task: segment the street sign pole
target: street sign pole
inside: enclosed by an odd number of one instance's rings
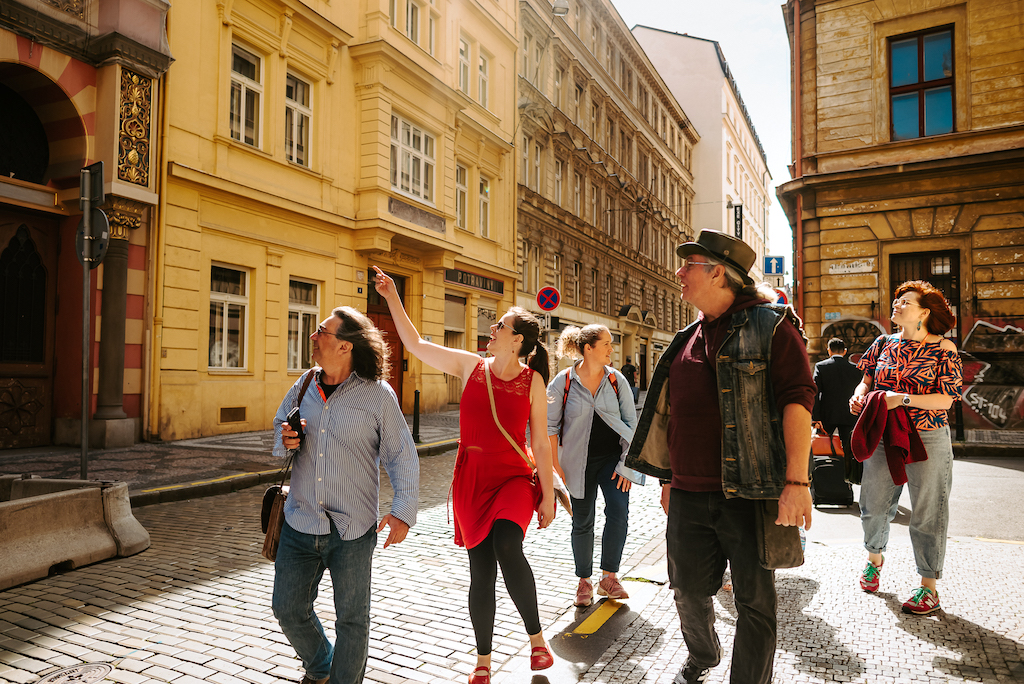
[[[89,428],[88,414],[89,404],[89,379],[90,303],[92,227],[91,170],[86,168],[81,171],[81,194],[80,205],[83,212],[84,233],[83,250],[82,356],[81,415],[81,446],[80,467],[82,480],[87,480]]]
[[[94,204],[102,204],[104,200],[103,191],[103,165],[101,161],[81,169],[80,184],[80,208],[83,212],[83,245],[82,249],[83,273],[82,336],[82,369],[81,444],[80,468],[82,481],[87,479],[88,470],[90,369],[89,354],[91,337],[90,330],[90,300],[93,232],[92,209]]]

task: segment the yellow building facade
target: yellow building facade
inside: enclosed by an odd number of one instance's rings
[[[1020,267],[1024,230],[1024,15],[1020,2],[915,0],[869,1],[791,0],[783,7],[792,46],[795,120],[793,179],[777,190],[795,231],[796,305],[805,322],[812,356],[821,355],[830,336],[843,337],[853,353],[862,352],[878,334],[890,332],[891,303],[896,286],[909,280],[927,280],[942,290],[959,320],[949,335],[960,349],[964,365],[964,396],[953,418],[958,442],[1000,445],[1024,444],[1024,391],[1020,371],[1024,364],[1024,272]]]
[[[257,0],[206,0],[176,4],[170,14],[169,41],[176,61],[165,77],[159,218],[153,235],[152,328],[154,343],[147,431],[150,437],[166,440],[269,428],[282,396],[310,362],[308,336],[336,305],[350,305],[366,312],[390,336],[394,370],[390,379],[408,412],[419,389],[422,411],[437,410],[449,401],[445,377],[404,352],[385,308],[372,291],[371,264],[395,276],[412,319],[423,335],[441,343],[454,320],[464,347],[475,350],[480,321],[512,304],[516,274],[514,228],[514,167],[516,6],[513,0],[478,5],[465,1],[391,0],[298,3]]]

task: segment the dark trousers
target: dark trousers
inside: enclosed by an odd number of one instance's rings
[[[844,467],[845,479],[852,484],[860,484],[863,476],[863,464],[854,458],[851,443],[852,432],[855,425],[845,425],[831,426],[823,425],[823,429],[828,435],[832,435],[834,431],[838,431],[842,446],[844,457]]]
[[[683,636],[689,652],[689,661],[703,668],[715,667],[720,661],[722,652],[718,636],[714,628],[715,614],[711,598],[720,590],[727,561],[730,566],[737,617],[730,681],[734,684],[767,684],[771,681],[777,631],[776,613],[777,603],[773,571],[762,568],[759,561],[754,526],[754,501],[737,498],[727,499],[722,492],[697,493],[671,489],[667,531],[667,551],[668,569]]]

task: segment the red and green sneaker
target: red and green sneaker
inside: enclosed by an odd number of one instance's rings
[[[880,580],[880,572],[881,568],[884,563],[884,555],[882,562],[876,565],[869,560],[865,568],[862,572],[860,579],[860,586],[865,592],[872,593],[878,591]]]
[[[903,604],[902,609],[903,613],[918,615],[927,615],[942,609],[941,608],[938,595],[936,591],[924,586],[919,586],[913,593],[910,599]]]

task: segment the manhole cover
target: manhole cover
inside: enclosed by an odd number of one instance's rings
[[[100,681],[106,677],[113,669],[110,665],[104,664],[85,664],[57,671],[38,680],[37,684],[72,683],[81,683],[86,684]]]

